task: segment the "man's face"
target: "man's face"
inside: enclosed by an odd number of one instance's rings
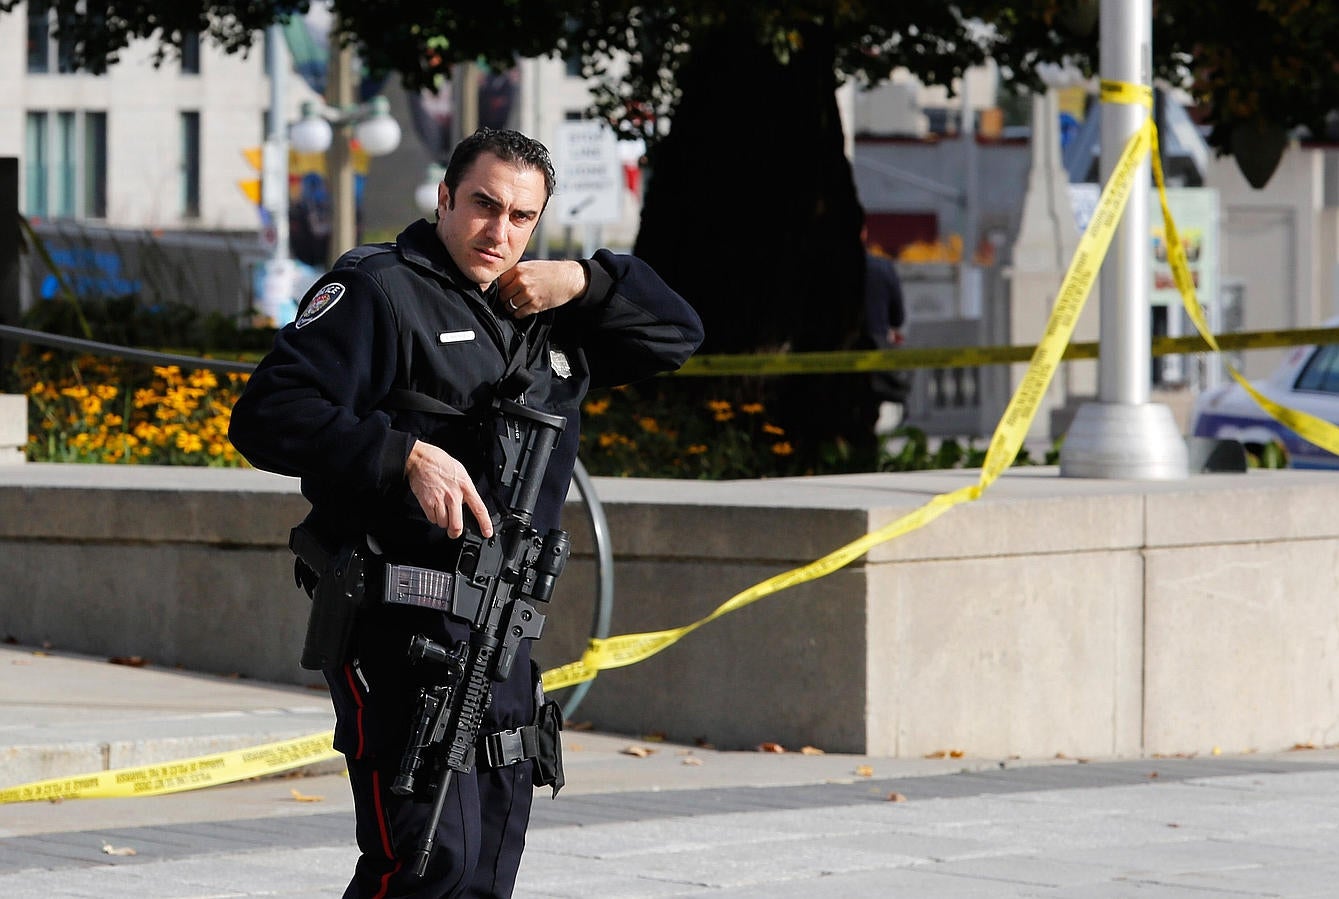
[[[453,197],[445,182],[439,185],[437,233],[456,265],[465,276],[484,290],[519,261],[537,224],[546,201],[544,176],[539,170],[505,162],[491,153],[482,153],[467,170]]]

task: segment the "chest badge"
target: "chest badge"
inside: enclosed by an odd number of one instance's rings
[[[569,359],[563,351],[555,347],[550,347],[549,352],[551,367],[555,375],[560,378],[571,378],[572,372]]]
[[[460,330],[458,331],[448,331],[440,332],[437,336],[439,344],[447,344],[461,342],[471,341],[475,339],[475,332],[472,330]]]

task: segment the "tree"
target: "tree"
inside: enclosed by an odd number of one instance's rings
[[[1097,68],[1096,0],[901,0],[680,0],[658,7],[625,0],[498,0],[490,4],[421,4],[400,0],[332,0],[341,32],[374,71],[397,72],[408,87],[431,86],[458,62],[479,59],[503,68],[520,56],[577,55],[597,82],[592,108],[628,136],[644,136],[651,142],[649,183],[636,252],[651,261],[699,310],[707,323],[708,351],[853,347],[860,339],[860,215],[833,93],[841,78],[873,85],[901,66],[926,83],[951,85],[966,68],[992,56],[1014,88],[1037,87],[1037,64],[1067,59],[1090,74]],[[1154,45],[1156,73],[1194,91],[1219,152],[1244,151],[1254,135],[1277,139],[1296,125],[1322,134],[1339,84],[1331,53],[1339,37],[1339,13],[1332,5],[1296,0],[1239,0],[1225,5],[1189,0],[1156,0]],[[200,32],[230,51],[246,50],[264,26],[308,4],[266,0],[188,5],[176,1],[52,0],[59,27],[73,39],[75,61],[97,72],[134,38],[156,39],[164,59],[179,51],[184,36]],[[825,443],[857,443],[869,435],[859,378],[823,395],[797,381],[768,387],[806,455],[816,459]],[[18,0],[0,0],[0,12],[12,11]]]

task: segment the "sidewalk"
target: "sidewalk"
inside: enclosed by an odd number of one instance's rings
[[[564,734],[568,786],[556,801],[539,792],[516,897],[1074,897],[1332,897],[1339,894],[1339,752],[1324,750],[1228,757],[1110,761],[951,759],[892,760],[851,756],[724,752],[570,729]],[[346,781],[334,767],[159,797],[0,805],[0,895],[7,897],[338,897],[356,856]],[[329,730],[328,699],[318,692],[5,646],[0,647],[0,785],[199,755]]]

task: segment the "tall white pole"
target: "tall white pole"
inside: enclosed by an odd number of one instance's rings
[[[282,25],[271,25],[267,31],[267,63],[270,73],[270,105],[268,113],[266,146],[263,151],[263,166],[262,189],[265,205],[272,219],[276,237],[272,257],[276,260],[287,260],[290,254],[289,203],[289,149],[286,130],[287,62]]]
[[[1082,404],[1070,426],[1061,450],[1060,467],[1062,476],[1162,480],[1185,478],[1187,471],[1187,448],[1169,408],[1149,403],[1151,372],[1151,259],[1149,222],[1150,166],[1147,156],[1132,175],[1135,179],[1124,214],[1114,235],[1101,270],[1100,350],[1098,402]],[[1103,80],[1151,88],[1152,0],[1102,0],[1100,15],[1100,73]],[[1101,170],[1104,181],[1109,178],[1128,140],[1143,126],[1151,111],[1140,104],[1104,102],[1101,107]]]
[[[355,177],[352,154],[347,129],[337,128],[326,157],[328,194],[331,207],[331,222],[330,245],[327,253],[329,265],[357,243]],[[335,109],[344,110],[351,108],[357,100],[353,70],[354,52],[352,46],[344,46],[339,42],[337,24],[332,22],[330,38],[330,52],[327,71],[326,103]]]
[[[1151,337],[1149,195],[1151,169],[1148,155],[1133,172],[1134,187],[1100,273],[1102,302],[1100,338],[1099,397],[1102,402],[1132,404],[1149,402],[1151,373],[1150,341]],[[1150,0],[1115,2],[1108,0],[1101,7],[1100,71],[1104,80],[1150,86],[1151,16]],[[1105,102],[1101,107],[1101,176],[1104,183],[1110,178],[1127,141],[1141,129],[1151,112],[1141,104]]]

